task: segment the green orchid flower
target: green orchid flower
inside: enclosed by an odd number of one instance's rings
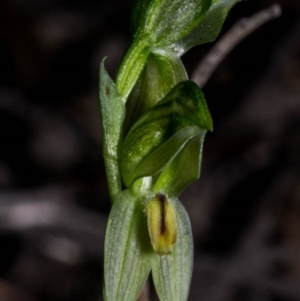
[[[202,153],[203,140],[207,130],[212,130],[212,120],[205,101],[204,95],[196,84],[187,80],[179,83],[164,97],[138,119],[127,134],[119,154],[122,179],[128,189],[116,196],[109,219],[106,236],[105,247],[105,300],[110,301],[135,301],[151,271],[156,289],[161,301],[183,301],[187,300],[192,273],[193,251],[192,236],[190,224],[187,214],[177,197],[188,184],[199,177]],[[113,84],[114,91],[108,92],[111,96],[117,91]],[[105,72],[103,67],[102,71],[104,76]]]
[[[118,69],[115,82],[110,78],[105,69],[103,60],[100,69],[100,105],[103,128],[103,153],[110,195],[113,204],[107,226],[105,244],[104,277],[104,297],[106,301],[136,301],[150,272],[160,301],[187,301],[193,267],[193,247],[191,227],[188,216],[178,197],[189,184],[200,177],[204,138],[207,132],[213,130],[213,122],[203,93],[197,85],[189,80],[180,58],[190,47],[214,40],[217,36],[231,7],[240,0],[137,0],[131,20],[132,42],[125,53]]]

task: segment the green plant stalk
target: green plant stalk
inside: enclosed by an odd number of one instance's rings
[[[117,72],[116,79],[116,85],[119,93],[122,97],[124,105],[125,104],[129,95],[132,90],[142,71],[147,61],[151,48],[147,40],[141,39],[142,40],[137,40],[132,43],[122,60]]]

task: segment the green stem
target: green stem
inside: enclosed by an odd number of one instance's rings
[[[120,64],[116,78],[116,83],[118,91],[122,97],[125,104],[128,96],[133,88],[147,61],[148,56],[150,52],[151,47],[148,42],[144,39],[140,39],[133,42],[127,51]]]

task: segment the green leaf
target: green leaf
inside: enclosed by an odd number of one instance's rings
[[[184,208],[177,198],[176,200],[175,198],[170,200],[175,208],[177,228],[178,233],[177,236],[177,241],[172,250],[172,254],[163,256],[155,255],[152,261],[152,275],[155,287],[160,300],[161,301],[186,301],[188,297],[192,273],[193,263],[193,245],[191,228],[188,216]]]
[[[154,46],[164,47],[168,46],[189,34],[199,23],[211,5],[211,0],[138,0],[134,9],[131,24],[132,29],[135,33],[134,37],[137,39],[146,39]]]
[[[159,176],[153,188],[154,191],[166,193],[170,197],[178,196],[187,186],[200,177],[203,144],[206,131],[202,131],[201,133],[190,139],[176,156],[166,167]]]
[[[144,19],[146,18],[147,10],[149,6],[153,0],[136,0],[132,10],[130,22],[130,31],[133,38],[139,28],[140,24],[144,23],[145,21]]]
[[[190,81],[183,81],[174,87],[158,104],[145,114],[137,121],[128,134],[125,140],[122,152],[121,167],[122,175],[125,185],[129,188],[137,180],[142,177],[148,176],[152,176],[160,172],[178,153],[189,139],[203,131],[212,129],[212,121],[203,95],[199,87],[194,83]]]
[[[130,191],[124,190],[118,197],[114,203],[110,214],[106,232],[105,247],[104,272],[105,284],[105,301],[136,301],[145,282],[150,272],[151,266],[151,261],[154,254],[149,237],[146,220],[143,210],[143,203],[140,199],[131,195]]]
[[[150,53],[147,63],[128,99],[126,106],[126,111],[125,128],[129,129],[141,115],[154,106],[160,100],[177,84],[181,81],[187,80],[187,75],[181,61],[175,53],[168,49],[161,49],[154,52]]]
[[[219,34],[222,28],[224,22],[230,10],[235,4],[242,0],[214,0],[209,10],[199,24],[186,36],[182,39],[177,41],[173,44],[171,48],[177,52],[179,56],[183,54],[188,50],[194,46],[214,41]]]
[[[109,76],[105,69],[103,60],[100,67],[100,81],[99,85],[100,106],[103,129],[103,153],[111,198],[114,200],[116,195],[121,192],[121,179],[118,161],[122,135],[122,127],[125,116],[125,108],[121,97],[118,92],[114,83]]]

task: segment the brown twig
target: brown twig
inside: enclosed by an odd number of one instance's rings
[[[204,59],[200,63],[196,68],[192,76],[192,80],[197,83],[201,87],[203,87],[212,74],[219,64],[230,51],[243,39],[250,34],[255,30],[267,22],[281,15],[281,7],[277,4],[275,4],[270,7],[257,13],[249,18],[245,18],[241,19],[220,39]]]

